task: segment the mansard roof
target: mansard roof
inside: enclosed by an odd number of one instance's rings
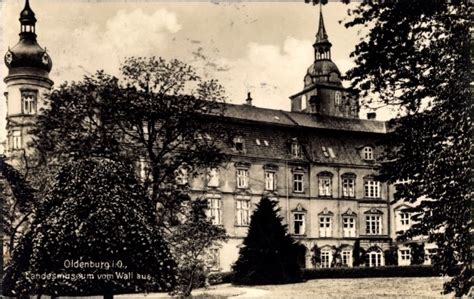
[[[316,117],[309,114],[262,108],[246,105],[240,105],[226,104],[226,109],[224,113],[224,119],[220,120],[224,130],[228,132],[229,136],[220,141],[222,150],[228,154],[251,158],[285,160],[296,164],[311,162],[325,164],[332,164],[359,165],[363,167],[375,167],[375,161],[367,161],[363,159],[360,149],[367,144],[374,144],[385,131],[385,123],[377,121],[331,117]],[[296,137],[302,147],[302,157],[294,157],[291,153],[291,141]],[[239,132],[244,144],[244,151],[237,151],[232,141],[235,132]],[[374,151],[376,158],[381,152],[381,148],[375,146]]]
[[[287,111],[263,108],[247,105],[225,104],[224,117],[245,122],[251,122],[264,124],[306,128],[344,131],[383,134],[387,133],[386,123],[382,121],[369,120],[318,115],[317,116],[302,112],[291,112]]]

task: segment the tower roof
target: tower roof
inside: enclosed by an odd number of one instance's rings
[[[318,30],[316,36],[316,44],[321,43],[327,43],[329,42],[327,33],[325,28],[321,4],[320,6],[320,12],[319,25]]]
[[[20,40],[17,44],[7,51],[5,58],[5,65],[9,68],[10,74],[15,73],[22,68],[36,69],[44,74],[49,73],[52,67],[52,62],[49,56],[43,48],[37,43],[36,38],[35,27],[36,19],[35,14],[31,8],[28,0],[26,0],[23,10],[21,11],[19,20],[21,24]]]
[[[21,12],[20,15],[20,19],[19,19],[22,25],[34,25],[36,22],[35,14],[32,9],[31,9],[29,4],[29,0],[26,0],[25,5],[25,6]]]

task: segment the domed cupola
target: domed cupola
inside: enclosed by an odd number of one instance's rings
[[[328,38],[328,35],[326,31],[321,6],[320,9],[319,27],[316,36],[316,40],[313,45],[315,56],[315,62],[307,69],[307,73],[305,77],[305,87],[317,83],[324,83],[333,84],[338,86],[342,86],[341,78],[341,74],[335,63],[331,59],[331,47],[332,45]]]
[[[24,72],[26,67],[29,74],[33,72],[36,75],[47,77],[52,67],[52,61],[45,49],[39,46],[36,39],[35,25],[37,20],[36,19],[35,14],[30,7],[29,0],[26,0],[24,9],[21,11],[19,20],[21,24],[20,41],[15,46],[8,50],[5,56],[5,63],[9,70],[9,76],[18,75]]]

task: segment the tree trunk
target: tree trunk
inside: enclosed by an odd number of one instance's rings
[[[104,294],[103,298],[106,299],[113,299],[114,296],[113,293],[106,293],[108,294]]]

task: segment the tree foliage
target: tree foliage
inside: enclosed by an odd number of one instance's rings
[[[104,158],[90,158],[75,162],[67,163],[55,177],[45,199],[34,220],[29,231],[21,240],[14,252],[12,263],[8,266],[3,285],[5,294],[17,296],[29,294],[71,295],[106,294],[141,291],[167,291],[173,287],[175,280],[174,271],[175,265],[166,243],[154,225],[156,213],[143,188],[139,185],[130,168],[121,163]],[[68,260],[70,264],[75,262],[94,263],[93,266],[68,266]],[[117,273],[132,274],[127,278],[123,278]],[[80,274],[92,276],[79,277]],[[113,276],[101,277],[108,274]]]
[[[150,189],[150,199],[160,210],[160,225],[167,228],[179,223],[178,217],[183,206],[183,202],[188,199],[186,190],[177,185],[176,179],[177,173],[184,169],[190,178],[208,167],[215,167],[225,159],[215,141],[219,139],[219,122],[212,121],[212,117],[218,117],[222,114],[224,96],[222,87],[214,80],[206,81],[201,80],[192,67],[177,60],[166,61],[160,58],[131,57],[125,60],[121,67],[121,79],[109,75],[101,71],[92,76],[86,76],[82,81],[64,84],[51,93],[48,108],[40,115],[33,131],[33,145],[40,159],[40,165],[52,165],[73,159],[88,157],[106,157],[119,161],[133,162],[141,167],[141,178],[146,189]]]
[[[7,248],[8,255],[11,255],[14,247],[19,238],[22,234],[22,230],[27,223],[34,212],[37,201],[37,197],[36,196],[37,190],[33,188],[22,173],[9,164],[7,162],[4,157],[0,157],[0,184],[2,184],[0,195],[0,199],[2,202],[2,230],[8,239]]]
[[[301,273],[297,258],[299,246],[287,232],[286,226],[281,223],[282,219],[278,214],[279,210],[276,202],[264,197],[257,206],[257,208],[251,217],[248,233],[239,252],[239,257],[233,267],[234,272],[233,283],[240,284],[265,284],[286,283],[295,282],[301,280]]]
[[[189,297],[193,288],[202,286],[206,281],[209,270],[209,266],[214,262],[212,254],[210,251],[213,247],[218,247],[220,242],[226,241],[226,233],[224,227],[213,225],[207,216],[205,212],[208,207],[208,202],[204,199],[196,199],[191,203],[191,207],[182,225],[178,226],[172,235],[170,239],[173,256],[177,264],[177,285],[172,294]]]
[[[469,30],[472,7],[465,1],[453,1],[433,0],[428,2],[404,0],[364,2],[352,12],[352,19],[345,25],[349,27],[362,25],[371,27],[370,32],[356,47],[352,54],[357,66],[348,72],[348,78],[352,80],[353,87],[359,90],[362,95],[375,94],[382,105],[393,105],[399,109],[399,114],[389,123],[390,131],[383,143],[386,151],[382,158],[381,179],[396,185],[395,200],[402,200],[412,203],[414,207],[409,211],[413,213],[414,225],[406,231],[403,238],[408,239],[421,235],[427,236],[429,241],[437,244],[439,255],[436,265],[444,273],[450,272],[459,264],[463,265],[461,272],[445,285],[445,292],[455,292],[456,297],[467,293],[471,285],[469,269],[471,262],[469,229],[471,225],[470,210],[470,196],[472,192],[472,183],[470,167],[470,140],[472,132],[472,105],[470,83],[471,62],[469,57],[470,37]],[[370,104],[372,100],[366,100],[366,104]]]

